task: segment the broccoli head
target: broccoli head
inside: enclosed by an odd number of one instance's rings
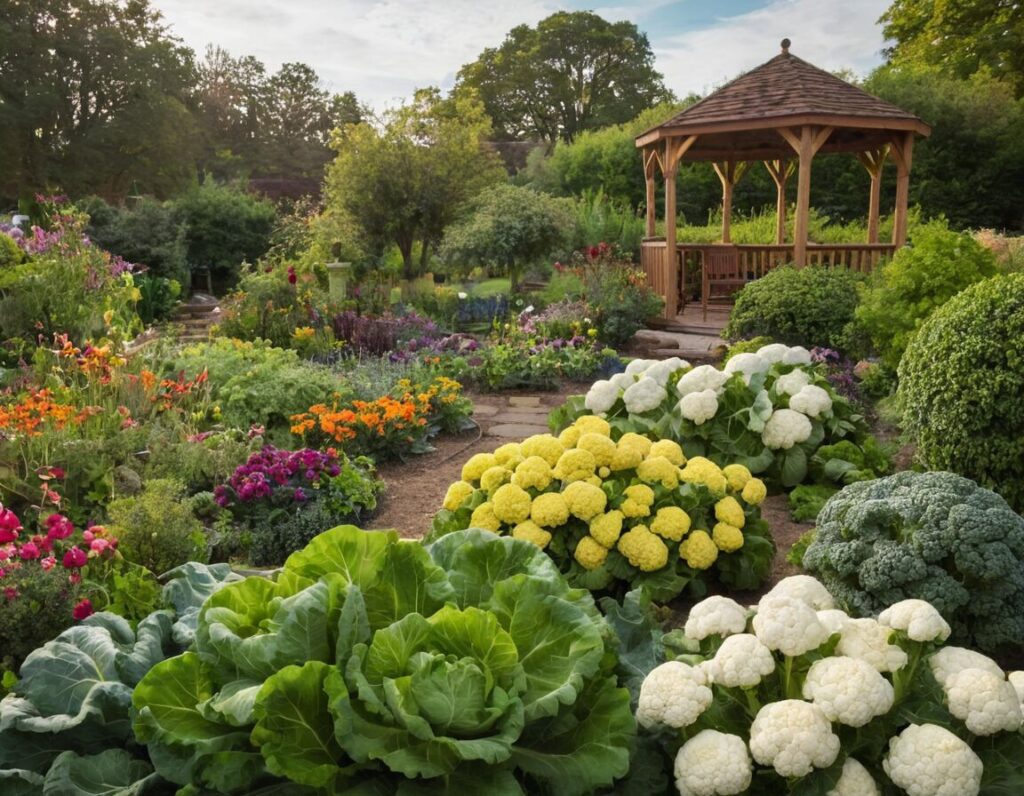
[[[937,608],[953,628],[957,641],[991,651],[1024,643],[1024,522],[999,495],[965,478],[946,472],[901,472],[885,478],[851,484],[829,499],[819,513],[816,537],[803,556],[803,565],[823,582],[848,612],[875,615],[892,603],[909,598],[925,599]]]

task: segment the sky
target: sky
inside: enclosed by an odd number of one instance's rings
[[[793,53],[827,70],[846,68],[863,75],[882,61],[883,37],[876,21],[892,0],[560,0],[289,0],[271,3],[265,0],[151,0],[178,37],[200,54],[213,42],[234,55],[255,55],[273,72],[284,62],[299,61],[312,65],[332,92],[354,91],[359,99],[378,110],[397,104],[416,88],[433,85],[450,88],[460,67],[474,60],[484,48],[497,46],[515,24],[534,24],[557,10],[592,10],[608,20],[632,20],[648,37],[667,86],[681,96],[705,93],[778,53],[781,38],[791,38]]]

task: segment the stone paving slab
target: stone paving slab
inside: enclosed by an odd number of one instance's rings
[[[544,425],[520,423],[499,423],[487,429],[486,435],[491,436],[521,440],[534,435],[550,433],[548,427]]]
[[[512,396],[508,398],[509,406],[514,407],[536,407],[540,406],[541,400],[539,396]]]
[[[473,414],[486,417],[490,417],[496,415],[503,410],[499,407],[486,404],[474,404]]]
[[[530,425],[546,425],[549,412],[545,409],[538,411],[528,411],[524,410],[504,412],[494,418],[495,422],[504,424],[511,423],[518,423]]]

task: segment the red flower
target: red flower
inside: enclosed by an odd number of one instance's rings
[[[591,246],[588,251],[589,256],[591,259],[595,259],[599,256],[600,250],[595,246]]]
[[[94,612],[90,599],[83,599],[77,604],[73,610],[73,616],[75,620],[79,621],[83,620],[94,613]]]
[[[39,558],[40,554],[39,548],[33,542],[29,542],[21,546],[19,553],[20,557],[24,560],[33,560]]]
[[[65,569],[78,569],[85,566],[88,560],[86,552],[75,546],[68,550],[63,557],[62,564]]]
[[[19,518],[9,509],[3,508],[0,503],[0,543],[12,542],[17,537],[17,533],[22,527]]]
[[[65,478],[65,472],[62,468],[58,467],[50,467],[50,476],[55,479],[59,480]]]
[[[18,535],[17,531],[1,527],[0,528],[0,544],[4,544],[16,541]]]
[[[288,282],[294,286],[297,282],[297,275],[293,266],[289,266],[287,270],[288,277]]]
[[[48,529],[47,534],[48,538],[55,540],[65,539],[71,536],[74,531],[73,523],[66,517],[60,514],[52,514],[46,519],[46,524]]]
[[[7,600],[11,601],[15,599],[19,596],[16,587],[5,587],[4,591],[4,595]]]

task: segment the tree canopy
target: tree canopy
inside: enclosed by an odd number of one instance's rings
[[[643,110],[672,97],[653,65],[654,58],[646,35],[630,22],[611,23],[591,12],[558,12],[539,22],[535,29],[523,24],[512,29],[499,47],[485,49],[478,59],[460,69],[457,85],[477,90],[498,134],[503,137],[572,141],[580,132],[630,120]]]

